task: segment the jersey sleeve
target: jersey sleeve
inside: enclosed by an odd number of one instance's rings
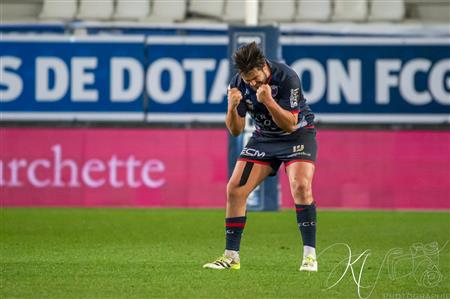
[[[245,105],[245,101],[243,100],[241,100],[237,108],[238,115],[242,117],[245,117],[247,110],[247,106]]]
[[[278,103],[283,109],[290,111],[293,113],[299,113],[299,103],[302,91],[301,90],[300,79],[296,76],[290,76],[285,80],[281,86],[280,91]]]
[[[241,117],[245,117],[247,111],[247,107],[244,99],[242,99],[239,104],[237,108],[238,115]],[[238,75],[235,75],[230,82],[229,87],[228,85],[228,90],[232,88],[238,88],[242,92],[239,86],[239,79]]]

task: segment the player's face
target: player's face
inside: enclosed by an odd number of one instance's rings
[[[250,71],[246,73],[241,73],[241,77],[245,83],[251,87],[252,89],[256,91],[260,86],[267,83],[269,74],[268,73],[267,68],[265,65],[262,69],[258,68],[254,68]]]

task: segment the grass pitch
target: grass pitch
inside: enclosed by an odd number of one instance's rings
[[[243,298],[359,298],[423,298],[450,298],[450,244],[445,245],[450,238],[450,212],[398,212],[318,211],[318,233],[319,273],[299,272],[301,241],[293,210],[274,213],[249,213],[241,248],[241,271],[216,271],[202,269],[202,265],[217,257],[224,251],[224,211],[212,210],[118,209],[0,209],[0,298]],[[352,279],[352,268],[358,281],[361,272],[360,288]],[[347,246],[339,243],[346,243],[352,251],[350,260]]]

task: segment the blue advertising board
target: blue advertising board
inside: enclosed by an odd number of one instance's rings
[[[6,37],[2,37],[0,55],[0,109],[3,119],[93,119],[143,119],[143,100],[142,96],[144,71],[144,37],[122,37],[118,38],[90,37],[72,39],[67,37],[54,37],[42,38],[38,36],[30,37]]]
[[[0,41],[0,106],[1,120],[57,119],[124,120],[170,121],[192,121],[223,122],[226,109],[226,90],[229,74],[229,64],[227,54],[228,36],[158,36],[146,38],[142,36],[100,36],[77,38],[62,36],[5,36]],[[299,73],[307,100],[321,122],[368,123],[450,123],[450,45],[447,38],[379,38],[313,37],[307,38],[283,36],[281,40],[283,59]]]
[[[395,38],[311,38],[283,37],[283,58],[300,76],[304,93],[309,103],[322,121],[379,122],[383,121],[390,122],[402,121],[411,122],[449,122],[450,116],[450,45],[447,39],[412,38],[407,39]]]
[[[227,57],[227,45],[228,39],[224,37],[168,37],[151,37],[147,38],[146,56],[148,67],[146,77],[146,89],[148,97],[148,109],[147,120],[154,121],[175,120],[179,119],[204,121],[208,120],[223,121],[226,108],[226,91],[229,81],[229,65]]]

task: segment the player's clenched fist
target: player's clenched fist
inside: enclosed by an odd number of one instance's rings
[[[232,88],[228,90],[228,105],[229,109],[233,109],[237,107],[242,99],[242,94],[238,88]]]
[[[269,85],[267,84],[263,84],[257,89],[256,94],[258,102],[263,103],[263,104],[270,100],[272,96],[271,93],[271,89]]]

